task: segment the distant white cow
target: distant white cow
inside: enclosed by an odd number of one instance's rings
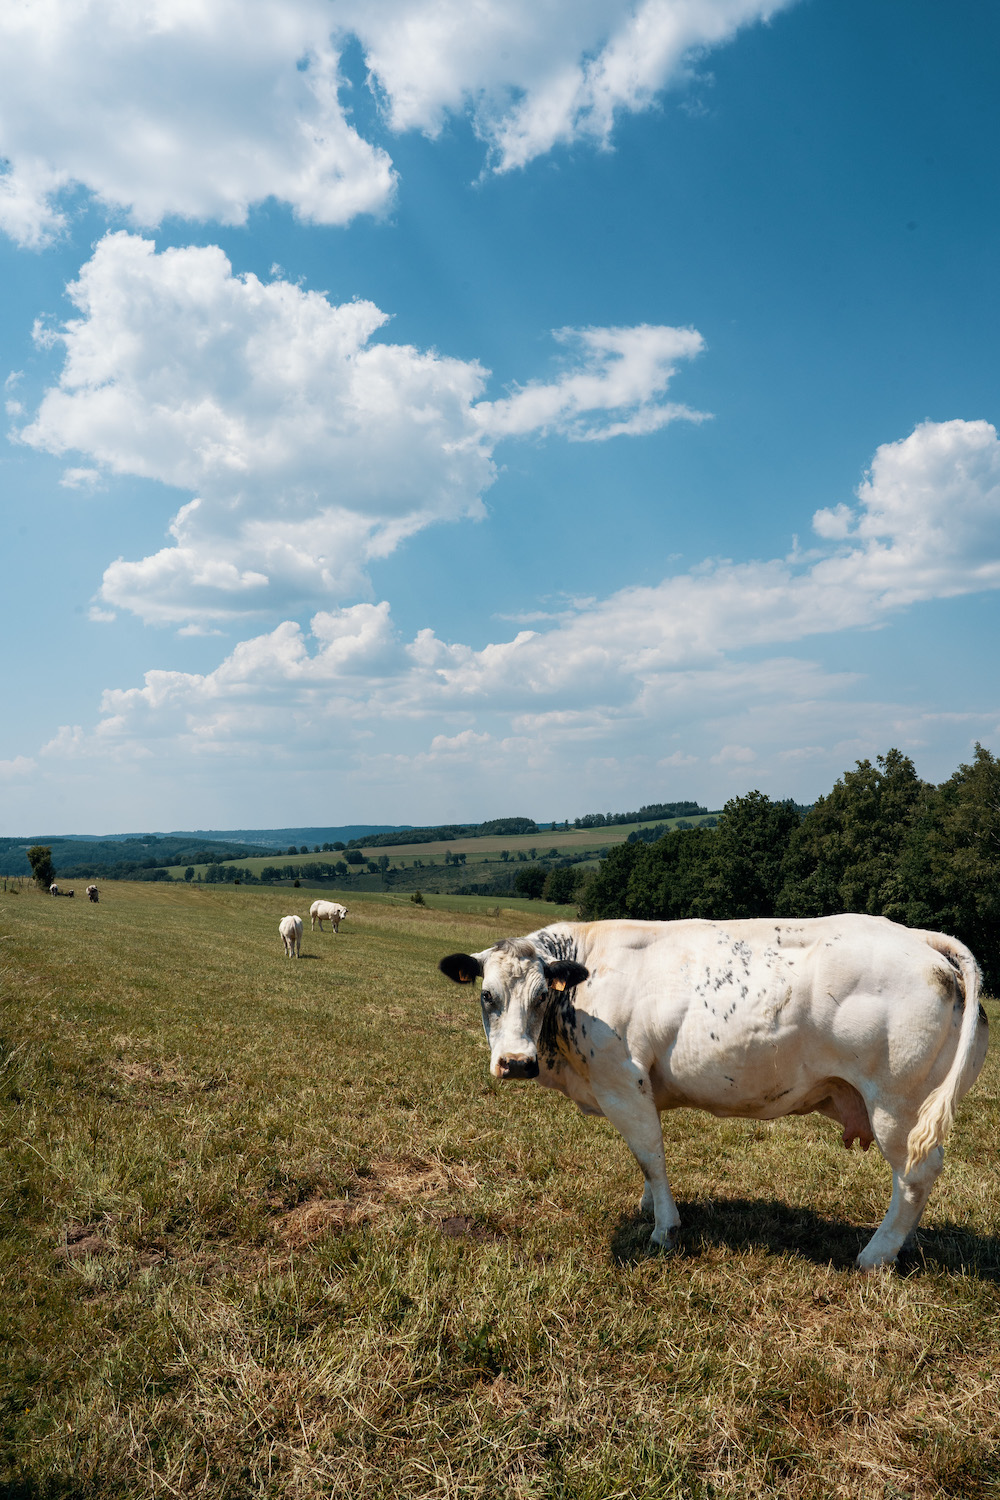
[[[99,901],[99,891],[96,884],[87,885],[86,894],[91,902],[96,903]]]
[[[49,888],[49,894],[53,896],[59,896],[59,889],[57,884],[54,881]]]
[[[302,918],[296,915],[287,915],[279,922],[279,932],[284,942],[285,956],[299,958],[303,928]]]
[[[348,909],[343,904],[322,900],[317,900],[310,906],[310,912],[312,931],[316,928],[318,921],[320,931],[323,931],[323,920],[329,921],[335,933],[339,931],[339,924],[348,914]]]
[[[569,1095],[584,1113],[604,1115],[623,1135],[646,1176],[640,1209],[655,1216],[651,1243],[668,1246],[680,1220],[667,1180],[659,1112],[679,1107],[700,1108],[717,1116],[765,1120],[815,1111],[839,1122],[845,1146],[877,1144],[893,1171],[892,1196],[885,1219],[857,1259],[861,1270],[892,1263],[917,1224],[943,1162],[943,1143],[958,1104],[982,1068],[989,1036],[975,960],[963,943],[938,933],[908,929],[882,918],[851,914],[804,920],[563,922],[473,954],[455,954],[441,961],[441,971],[461,984],[482,977],[481,1012],[491,1051],[491,1070],[498,1079],[531,1079]]]

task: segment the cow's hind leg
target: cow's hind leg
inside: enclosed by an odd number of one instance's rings
[[[645,1183],[640,1208],[643,1212],[653,1211],[655,1223],[649,1240],[652,1246],[669,1248],[680,1217],[667,1180],[662,1132],[659,1115],[651,1096],[650,1082],[637,1071],[634,1076],[636,1096],[594,1089],[602,1113],[624,1138],[643,1172]]]
[[[872,1112],[872,1122],[877,1143],[892,1170],[893,1178],[892,1194],[887,1212],[876,1232],[857,1258],[858,1268],[866,1272],[882,1265],[892,1265],[907,1239],[914,1233],[945,1159],[941,1145],[933,1147],[925,1159],[904,1176],[910,1122],[876,1108]]]

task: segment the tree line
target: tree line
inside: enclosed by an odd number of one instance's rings
[[[965,941],[978,958],[989,986],[1000,986],[1000,761],[978,743],[973,758],[939,786],[920,780],[910,759],[895,748],[874,761],[861,760],[807,810],[755,791],[727,802],[714,829],[698,828],[668,832],[655,843],[624,843],[610,850],[581,893],[581,916],[587,919],[632,917],[641,919],[809,917],[856,911],[885,916],[909,926],[942,930]]]
[[[573,829],[589,829],[598,827],[626,825],[632,823],[646,823],[665,819],[684,818],[707,814],[709,810],[693,800],[645,805],[636,811],[616,813],[591,813],[574,819]]]

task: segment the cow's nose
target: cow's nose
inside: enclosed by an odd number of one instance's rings
[[[522,1057],[502,1056],[498,1061],[498,1075],[501,1079],[505,1078],[518,1079],[531,1079],[537,1077],[539,1073],[539,1065],[536,1057]]]

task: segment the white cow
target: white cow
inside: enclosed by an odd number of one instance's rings
[[[284,943],[285,956],[299,958],[303,928],[302,919],[296,915],[287,915],[279,922],[279,931]]]
[[[311,926],[314,931],[318,921],[320,931],[323,931],[323,920],[329,921],[335,933],[338,932],[340,923],[348,914],[348,909],[343,904],[322,900],[316,900],[310,907]]]
[[[57,884],[54,881],[49,888],[49,894],[53,896],[59,896],[59,889]]]
[[[892,1263],[917,1224],[943,1162],[942,1144],[958,1104],[981,1070],[989,1037],[975,961],[965,945],[942,934],[908,929],[878,917],[843,915],[803,920],[560,923],[472,955],[456,954],[442,960],[441,971],[462,984],[482,976],[482,1017],[496,1078],[530,1078],[564,1093],[586,1113],[603,1114],[623,1135],[646,1176],[640,1209],[655,1214],[651,1243],[667,1247],[680,1220],[667,1180],[659,1111],[687,1106],[720,1116],[768,1119],[817,1111],[842,1125],[844,1145],[877,1143],[894,1174],[891,1201],[883,1222],[857,1259],[861,1270]]]
[[[93,903],[99,903],[99,887],[95,884],[91,884],[86,887],[86,893],[89,899]]]

